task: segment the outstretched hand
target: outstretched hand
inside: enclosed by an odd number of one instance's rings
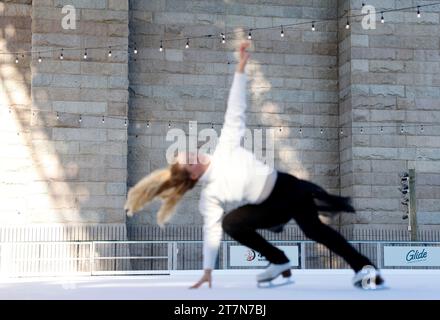
[[[250,46],[250,43],[248,42],[242,42],[239,49],[239,58],[240,60],[238,65],[237,66],[237,71],[243,73],[247,62],[250,56],[250,53],[245,50]]]
[[[210,289],[212,286],[212,279],[211,270],[205,270],[204,274],[203,275],[199,281],[189,288],[192,289],[196,289],[200,287],[203,283],[207,282]]]

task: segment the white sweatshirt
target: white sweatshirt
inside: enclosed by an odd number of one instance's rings
[[[215,150],[209,158],[211,162],[207,169],[200,179],[203,184],[203,188],[199,204],[199,209],[204,219],[203,234],[203,269],[214,269],[222,234],[221,218],[224,212],[222,205],[228,202],[242,201],[253,204],[262,202],[267,196],[261,197],[268,185],[272,189],[277,176],[276,171],[260,161],[250,152],[241,146],[241,141],[245,134],[246,88],[246,74],[236,72],[229,95],[228,104],[223,127]]]

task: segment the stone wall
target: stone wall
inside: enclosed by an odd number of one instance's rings
[[[151,171],[166,165],[165,151],[172,142],[164,139],[171,128],[181,128],[189,135],[189,120],[198,121],[197,133],[215,123],[214,130],[220,131],[236,61],[234,50],[250,29],[360,13],[361,0],[267,0],[263,1],[111,0],[17,0],[0,2],[0,48],[1,52],[41,51],[42,63],[26,56],[0,55],[0,128],[1,132],[0,189],[3,199],[0,221],[3,225],[56,225],[55,229],[73,226],[71,230],[108,230],[100,235],[93,233],[92,238],[121,238],[126,222],[123,206],[127,189]],[[440,70],[439,43],[439,6],[424,8],[420,20],[414,10],[385,14],[385,25],[378,21],[376,30],[363,30],[359,20],[352,21],[350,30],[345,29],[346,19],[316,25],[316,32],[311,31],[311,25],[284,29],[285,37],[281,38],[279,29],[256,30],[252,33],[251,60],[247,68],[249,77],[247,123],[253,131],[260,126],[275,129],[275,167],[320,184],[332,193],[353,196],[358,215],[344,215],[335,221],[350,238],[383,238],[379,230],[403,231],[407,226],[400,203],[398,172],[416,168],[418,222],[426,229],[438,229],[440,200],[440,126],[440,84],[437,75]],[[202,220],[197,207],[200,187],[185,196],[171,224],[200,226]],[[77,30],[66,30],[61,27],[62,7],[68,4],[77,8]],[[128,222],[132,226],[147,227],[155,223],[157,203]],[[370,4],[381,10],[412,6],[414,1],[370,0]],[[191,40],[190,48],[185,49],[185,41],[164,42],[164,51],[158,51],[161,39],[208,34],[216,35],[211,38]],[[237,31],[237,37],[222,44],[219,33]],[[107,57],[108,49],[92,49],[92,47],[112,45],[112,57]],[[78,232],[72,231],[63,239],[78,239]],[[58,58],[64,47],[64,61]],[[88,47],[87,61],[82,55]],[[93,228],[108,224],[108,229]],[[134,42],[139,52],[133,53]],[[125,118],[131,119],[125,128]]]
[[[189,119],[207,124],[198,126],[198,130],[209,127],[210,122],[217,123],[214,127],[218,134],[223,122],[226,102],[236,63],[235,51],[240,41],[247,38],[248,29],[289,24],[315,19],[334,19],[337,14],[337,1],[228,1],[148,1],[132,0],[130,4],[130,43],[136,43],[140,51],[138,56],[130,61],[130,117],[139,120],[139,124],[132,122],[129,127],[128,186],[132,185],[149,172],[166,165],[165,151],[171,143],[165,140],[169,120],[173,128],[180,128],[189,133]],[[252,130],[261,125],[275,130],[275,167],[320,184],[335,193],[339,193],[339,157],[337,128],[325,129],[338,124],[338,104],[337,21],[317,25],[314,33],[309,25],[284,30],[285,37],[280,37],[280,29],[257,30],[252,33],[251,60],[247,67],[248,79],[248,102],[247,123]],[[199,188],[195,188],[183,201],[172,223],[179,224],[201,224],[201,216],[197,208]],[[191,40],[190,48],[185,49],[185,41],[163,42],[164,50],[159,52],[160,39],[213,34],[213,38]],[[132,219],[133,223],[154,223],[156,217],[150,213],[156,211],[157,205]],[[221,43],[220,32],[237,32],[235,39],[227,38],[225,44]],[[302,124],[302,134],[298,130]]]
[[[2,208],[0,218],[1,223],[17,223],[26,220],[25,216],[29,216],[28,209],[28,196],[26,191],[28,183],[31,179],[26,172],[32,161],[29,151],[29,135],[31,100],[30,96],[31,80],[31,71],[29,57],[0,54],[0,128],[1,132],[0,147],[1,152],[0,163],[0,191],[2,202]],[[0,52],[13,52],[31,50],[31,27],[32,23],[31,14],[31,0],[22,3],[0,2]],[[14,62],[18,58],[18,63]]]
[[[2,51],[34,50],[33,58],[27,55],[16,64],[14,56],[5,56],[8,60],[2,60],[2,82],[8,85],[2,87],[2,113],[11,105],[13,111],[1,119],[8,123],[11,140],[1,139],[6,145],[2,150],[2,191],[7,204],[0,217],[3,224],[60,224],[68,226],[79,225],[109,225],[108,232],[116,225],[121,227],[125,226],[125,214],[122,209],[126,194],[127,164],[127,128],[124,124],[128,110],[128,1],[97,0],[89,1],[33,0],[23,4],[18,1],[2,3],[2,31],[6,40],[2,45]],[[64,29],[61,22],[64,15],[62,9],[64,5],[73,5],[76,9],[76,29]],[[108,57],[108,49],[92,49],[96,47],[113,45],[112,56]],[[113,238],[107,234],[94,236],[94,238]],[[65,239],[74,239],[75,235],[66,235]],[[62,47],[64,59],[59,59]],[[87,47],[87,59],[82,58]],[[119,239],[120,230],[113,236]],[[39,55],[43,61],[38,62]]]
[[[340,54],[347,48],[344,59],[348,59],[350,65],[339,65],[349,79],[350,89],[348,103],[342,100],[340,106],[342,118],[346,109],[351,110],[351,123],[353,127],[349,148],[353,151],[349,153],[350,169],[352,173],[347,180],[342,174],[342,191],[350,186],[355,206],[358,211],[358,215],[346,215],[343,224],[353,225],[357,228],[381,229],[406,228],[409,220],[401,220],[405,209],[400,203],[401,193],[397,190],[401,183],[398,174],[411,168],[416,168],[416,184],[418,221],[421,226],[438,225],[440,218],[439,212],[440,204],[440,149],[439,128],[440,110],[439,100],[440,94],[440,83],[437,78],[440,67],[439,35],[440,27],[439,20],[440,6],[421,8],[422,14],[418,19],[415,9],[384,14],[385,24],[381,23],[379,14],[376,29],[368,30],[362,28],[360,18],[353,22],[349,32],[348,43],[340,47]],[[407,7],[415,4],[411,1],[367,1],[371,5],[376,6],[377,11]],[[341,1],[350,14],[360,14],[361,1]],[[344,77],[340,78],[340,88],[344,95]],[[436,1],[425,1],[425,5]],[[344,168],[342,158],[340,168]]]

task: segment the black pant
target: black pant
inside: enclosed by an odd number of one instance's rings
[[[346,241],[344,237],[330,227],[322,223],[319,218],[317,208],[311,192],[301,187],[302,180],[284,172],[279,172],[274,188],[268,198],[260,204],[248,204],[233,210],[224,217],[222,224],[223,230],[238,242],[262,254],[270,263],[281,264],[289,261],[284,252],[272,245],[259,234],[255,229],[267,229],[278,225],[287,223],[293,218],[307,237],[327,247],[332,251],[341,256],[356,272],[366,265],[373,265],[371,261],[360,253]]]

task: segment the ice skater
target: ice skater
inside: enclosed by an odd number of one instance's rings
[[[256,229],[269,229],[280,232],[285,224],[293,218],[307,237],[325,246],[343,258],[355,272],[353,279],[354,286],[366,289],[373,289],[382,286],[384,282],[379,271],[369,259],[361,254],[340,234],[320,221],[317,210],[333,215],[342,212],[356,212],[350,204],[350,198],[330,194],[317,185],[297,178],[290,174],[278,171],[257,160],[254,154],[241,146],[241,141],[245,134],[246,88],[246,80],[245,67],[250,56],[247,50],[249,43],[243,42],[239,50],[239,58],[228,100],[224,123],[216,148],[212,155],[199,153],[180,153],[176,158],[176,162],[167,168],[156,170],[130,189],[125,207],[130,216],[157,197],[164,200],[156,219],[161,226],[171,218],[177,204],[184,194],[199,182],[203,184],[198,208],[204,219],[203,230],[203,276],[190,288],[198,288],[205,283],[212,286],[212,270],[214,269],[223,230],[238,242],[260,253],[268,260],[269,264],[265,271],[257,275],[257,283],[269,282],[280,276],[287,278],[291,277],[291,264],[285,254],[257,233]],[[242,200],[246,204],[224,215],[223,204]]]

